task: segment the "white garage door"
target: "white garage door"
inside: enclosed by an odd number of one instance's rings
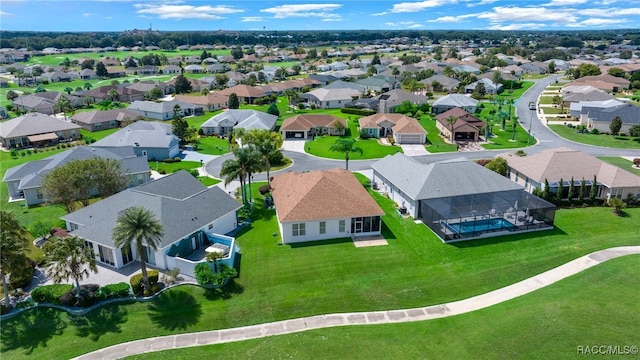
[[[422,142],[422,135],[420,134],[403,134],[399,135],[399,143],[404,144],[421,144]]]

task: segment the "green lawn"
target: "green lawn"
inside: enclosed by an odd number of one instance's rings
[[[640,176],[640,168],[634,168],[633,166],[633,162],[624,158],[620,157],[597,157],[601,160],[608,163],[616,166],[627,171],[637,175]],[[640,157],[640,154],[638,154],[638,157]]]
[[[176,172],[183,169],[188,171],[191,169],[197,168],[201,166],[200,162],[194,161],[183,161],[171,163],[167,163],[160,161],[149,161],[149,166],[152,170],[159,171],[164,171],[169,174]]]
[[[221,182],[221,180],[205,176],[201,176],[197,178],[206,186],[208,187],[214,185],[215,185]]]
[[[612,216],[608,208],[583,208],[559,211],[556,216],[556,229],[547,231],[517,234],[490,239],[444,245],[425,226],[400,217],[390,200],[376,193],[374,197],[387,213],[383,218],[383,233],[389,242],[388,246],[355,248],[348,238],[290,246],[276,245],[272,234],[279,232],[274,210],[266,210],[257,191],[259,184],[253,187],[256,200],[254,220],[250,228],[236,239],[242,251],[240,277],[223,292],[209,292],[193,286],[185,286],[169,291],[154,302],[107,306],[78,319],[56,310],[30,311],[2,323],[2,359],[22,358],[27,354],[34,359],[66,358],[124,341],[177,333],[226,328],[327,313],[416,307],[458,300],[503,287],[534,275],[596,250],[619,245],[640,245],[636,230],[640,208],[626,209],[627,217]],[[443,331],[442,336],[450,337],[457,332]],[[603,300],[611,307],[616,307],[609,297]],[[464,337],[452,336],[457,341],[466,341]],[[628,301],[616,298],[622,305]],[[501,340],[510,341],[505,334]]]
[[[456,144],[451,144],[445,141],[440,135],[440,130],[436,126],[436,119],[428,115],[423,115],[419,120],[420,125],[427,131],[427,144],[426,148],[428,152],[432,153],[453,152],[457,150]]]
[[[633,255],[612,260],[525,296],[478,311],[453,317],[419,322],[330,328],[227,344],[185,348],[178,350],[149,353],[131,357],[135,359],[170,358],[175,359],[214,358],[267,358],[271,359],[296,358],[314,358],[321,354],[323,358],[337,359],[341,358],[370,359],[380,358],[380,353],[389,358],[467,359],[472,358],[499,359],[539,359],[572,358],[577,355],[577,346],[610,345],[631,346],[640,344],[640,316],[636,307],[640,299],[640,288],[632,275],[640,272],[640,256]]]
[[[352,151],[349,155],[350,160],[374,159],[379,158],[402,151],[400,146],[380,145],[377,139],[367,139],[365,140],[357,140],[354,146],[361,148],[363,152],[360,154]],[[313,155],[326,158],[337,159],[344,159],[346,154],[339,152],[333,152],[329,150],[330,146],[340,137],[334,136],[322,136],[314,138],[315,140],[306,142],[306,152]]]
[[[563,109],[559,107],[540,107],[541,111],[545,114],[566,114],[568,109]]]
[[[640,138],[624,137],[620,136],[585,134],[578,133],[574,127],[573,129],[563,125],[549,125],[550,128],[560,136],[569,140],[581,143],[614,148],[635,149],[640,149]]]
[[[530,81],[522,81],[522,86],[521,88],[512,90],[508,89],[504,89],[498,96],[500,98],[508,98],[517,99],[521,97],[529,88],[535,84],[534,82]]]
[[[553,104],[553,96],[541,96],[539,99],[539,103],[542,104],[549,105]]]

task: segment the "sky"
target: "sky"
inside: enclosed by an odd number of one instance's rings
[[[640,28],[640,0],[434,0],[416,1],[362,0],[330,1],[296,1],[176,0],[48,0],[1,0],[0,5],[0,30],[40,31],[117,31],[151,28],[162,31],[268,30],[390,30],[394,29],[439,30],[556,30],[633,29]]]

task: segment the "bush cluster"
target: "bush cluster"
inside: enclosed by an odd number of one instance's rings
[[[260,194],[264,196],[266,194],[270,192],[270,188],[268,184],[266,185],[260,186],[259,189]]]
[[[72,288],[61,296],[60,295],[59,302],[60,304],[67,307],[88,307],[94,304],[98,300],[96,295],[100,285],[94,284],[80,285],[80,294],[78,297],[76,292],[76,288]]]
[[[60,304],[60,299],[64,294],[73,289],[73,286],[69,284],[53,284],[51,285],[44,285],[36,288],[31,292],[31,296],[34,301],[39,302],[45,302],[55,304]]]
[[[341,108],[341,113],[359,115],[367,116],[372,115],[376,113],[376,111],[372,110],[363,109],[351,108]]]
[[[144,290],[144,285],[143,280],[141,272],[140,274],[133,275],[130,279],[130,284],[134,294],[138,295],[143,294]],[[156,270],[148,270],[147,273],[149,280],[150,284],[152,288],[157,284],[159,277],[159,272]]]
[[[179,157],[176,157],[172,158],[166,158],[162,160],[165,163],[170,163],[181,162],[181,158]]]
[[[131,289],[130,285],[124,282],[119,282],[121,283],[111,284],[107,285],[100,288],[97,293],[97,298],[102,299],[121,298],[128,297],[131,293]]]
[[[36,265],[35,261],[26,257],[24,265],[20,266],[16,266],[13,270],[10,276],[10,288],[12,289],[25,288],[31,283]]]

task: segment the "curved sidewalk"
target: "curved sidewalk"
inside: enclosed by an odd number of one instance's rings
[[[422,321],[458,315],[495,305],[529,293],[549,285],[611,259],[627,255],[640,254],[640,246],[627,246],[600,250],[573,260],[565,264],[514,284],[483,294],[462,300],[443,304],[411,309],[320,315],[235,328],[174,335],[144,339],[115,345],[80,356],[75,359],[114,359],[144,353],[171,349],[233,342],[270,336],[338,326],[378,324]]]

